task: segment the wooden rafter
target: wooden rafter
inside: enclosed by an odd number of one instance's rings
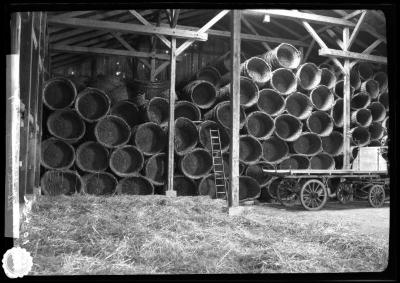
[[[117,22],[105,21],[93,20],[74,18],[63,18],[59,19],[55,17],[53,17],[48,20],[49,23],[67,26],[102,30],[111,31],[116,31],[126,33],[142,34],[151,35],[162,35],[173,36],[179,38],[190,38],[194,40],[205,41],[207,40],[207,35],[203,32],[195,32],[184,30],[173,29],[164,27],[153,27],[134,24],[121,23]]]
[[[349,50],[350,49],[358,34],[364,21],[367,14],[367,10],[365,10],[360,17],[351,35],[348,43],[347,50]]]
[[[152,27],[153,25],[146,20],[141,14],[134,10],[129,10],[130,13],[134,16],[143,24],[148,27]],[[164,35],[158,34],[159,35],[155,35],[169,48],[171,47],[171,43],[170,42]]]
[[[302,24],[318,44],[321,48],[325,48],[328,49],[327,45],[324,42],[318,35],[308,22],[304,21],[303,20]],[[339,61],[338,59],[334,58],[332,58],[332,60],[344,73],[344,69],[343,66]]]
[[[378,56],[366,54],[347,51],[341,50],[336,50],[327,48],[323,48],[319,50],[319,55],[322,56],[328,56],[338,58],[353,59],[361,61],[371,62],[374,63],[387,64],[387,58],[383,56]]]
[[[126,40],[122,38],[121,34],[117,32],[111,32],[111,33],[121,44],[122,45],[128,50],[132,51],[136,51]],[[146,67],[151,68],[151,67],[148,61],[144,60],[143,58],[139,58],[139,61],[143,63]]]
[[[372,26],[366,23],[364,23],[362,28],[361,28],[362,30],[367,32],[377,38],[382,40],[385,44],[387,41],[385,36],[383,36],[376,31]],[[347,13],[341,10],[335,10],[333,11],[342,16],[344,16],[348,15]]]
[[[348,20],[362,13],[363,10],[357,10],[343,17],[341,19]],[[331,28],[332,27],[330,24],[329,26],[325,26],[315,31],[319,34]],[[303,41],[308,39],[311,38],[311,35],[308,34],[308,35],[298,39]],[[309,10],[304,10],[306,11],[310,13],[312,12]]]
[[[375,41],[368,47],[361,53],[363,54],[370,54],[378,45],[382,43],[382,40],[380,39],[378,39]],[[353,62],[351,62],[350,67],[352,67],[356,64],[357,64],[358,61],[357,60]]]
[[[309,46],[309,44],[305,42],[297,40],[286,39],[279,37],[264,36],[262,35],[249,34],[241,33],[241,40],[259,42],[279,43],[286,42],[293,45],[298,46],[305,46],[303,47]],[[231,36],[231,32],[229,31],[217,30],[213,29],[209,29],[206,33],[210,36],[223,37],[230,38]],[[178,25],[175,27],[182,29],[192,30],[193,31],[197,29],[199,29],[195,27],[182,25]],[[165,24],[161,24],[161,26],[168,26]]]
[[[50,45],[50,49],[54,51],[72,53],[76,53],[99,54],[104,55],[123,56],[132,57],[151,58],[153,57],[162,60],[169,60],[169,56],[166,54],[154,54],[146,52],[132,51],[112,49],[95,47],[72,46],[56,44]]]
[[[255,29],[247,20],[247,19],[244,18],[246,17],[241,17],[242,22],[243,22],[250,31],[254,34],[259,36],[259,34]],[[261,44],[268,50],[272,50],[272,49],[266,42],[262,41]]]
[[[229,10],[224,10],[220,12],[210,20],[201,28],[197,31],[200,34],[205,32],[208,30],[217,22],[228,13],[229,13]],[[179,48],[177,48],[176,53],[177,57],[180,54],[193,43],[196,39],[194,37],[193,39],[189,39],[179,46]]]
[[[271,17],[284,18],[301,22],[305,21],[318,24],[322,24],[327,25],[327,24],[339,26],[354,27],[355,25],[353,22],[346,20],[338,18],[319,15],[301,12],[293,10],[265,9],[267,10],[258,9],[260,10],[248,10],[251,12],[262,13]]]

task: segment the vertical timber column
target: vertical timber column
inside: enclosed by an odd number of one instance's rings
[[[5,200],[4,234],[3,236],[11,238],[19,238],[19,228],[20,224],[19,209],[19,186],[20,142],[20,83],[19,78],[20,68],[20,49],[21,27],[21,17],[20,13],[13,13],[11,16],[11,54],[6,56],[6,102],[6,149],[5,156],[6,162],[5,169]]]
[[[167,173],[168,182],[166,194],[168,196],[176,196],[176,191],[173,190],[174,166],[174,139],[175,129],[174,118],[175,96],[175,90],[176,68],[176,38],[172,37],[171,40],[171,46],[170,69],[170,85],[169,102],[169,106],[168,139],[168,175]]]
[[[240,114],[239,110],[240,104],[240,59],[241,47],[240,45],[241,41],[240,37],[241,27],[241,10],[232,10],[231,23],[231,61],[232,65],[231,80],[231,110],[232,127],[230,135],[230,152],[229,159],[230,173],[229,171],[230,186],[228,200],[228,206],[231,208],[239,206],[239,134]]]
[[[350,145],[350,117],[351,113],[350,105],[351,97],[350,74],[351,67],[350,66],[350,60],[345,58],[344,65],[344,69],[345,71],[344,75],[343,94],[343,115],[344,120],[343,129],[343,139],[344,144],[343,151],[343,169],[350,169],[350,156],[351,152]],[[349,40],[349,28],[345,27],[343,31],[343,50],[347,52]]]

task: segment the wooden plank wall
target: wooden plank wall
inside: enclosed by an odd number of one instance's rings
[[[120,77],[131,78],[146,80],[149,80],[150,76],[149,70],[139,63],[135,69],[132,59],[128,58],[112,56],[92,56],[79,63],[52,70],[52,76],[67,76],[73,73],[77,76],[94,76],[98,74],[105,74],[107,75],[114,74],[118,71],[121,72]],[[183,56],[183,61],[177,62],[176,77],[177,87],[182,82],[187,82],[202,67],[203,67],[226,52],[229,47],[229,40],[218,38],[211,38],[206,42],[196,42],[193,47],[188,49]],[[158,75],[158,80],[169,80],[169,69],[168,67]]]

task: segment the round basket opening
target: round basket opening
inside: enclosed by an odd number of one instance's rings
[[[251,107],[257,103],[259,95],[258,94],[258,88],[256,84],[252,81],[249,79],[245,77],[240,77],[240,104],[245,108]]]
[[[313,169],[320,169],[325,170],[334,169],[335,167],[335,162],[332,156],[329,155],[324,153],[321,153],[310,158],[310,168]]]
[[[110,115],[98,121],[95,127],[95,135],[98,142],[107,147],[112,148],[124,145],[129,141],[130,135],[130,128],[128,124],[121,118],[113,115]]]
[[[283,114],[285,115],[278,116],[275,120],[275,132],[278,137],[285,141],[293,141],[297,139],[300,135],[302,131],[302,124],[297,118],[293,116],[288,114]]]
[[[212,168],[212,159],[211,155],[208,151],[199,148],[192,151],[184,156],[181,161],[181,169],[185,176],[189,178],[197,179],[201,178],[205,176],[209,173]]]
[[[110,108],[110,101],[108,97],[101,91],[96,89],[88,88],[81,92],[78,96],[75,103],[75,107],[77,111],[84,120],[91,122],[97,121],[105,116],[108,112]]]
[[[354,112],[354,121],[358,126],[367,127],[372,123],[372,118],[371,111],[367,109],[360,109]]]
[[[321,80],[321,70],[313,63],[306,63],[302,65],[298,68],[297,75],[300,85],[303,89],[308,90],[312,89],[319,85],[319,84]]]
[[[210,83],[206,81],[202,81],[196,85],[192,91],[191,96],[193,103],[195,103],[199,108],[204,109],[210,108],[215,102],[216,100],[216,90],[214,86]]]
[[[181,117],[175,120],[175,150],[178,155],[182,155],[187,153],[196,147],[198,140],[198,132],[196,126],[189,119]]]
[[[322,144],[321,139],[317,134],[311,133],[303,133],[297,140],[293,142],[293,149],[297,154],[310,155],[314,155],[318,153],[322,150]]]
[[[109,161],[108,150],[103,146],[96,142],[90,141],[82,144],[77,148],[76,153],[76,163],[79,168],[84,171],[89,172],[97,172],[106,170],[108,166]]]
[[[327,110],[331,109],[334,102],[334,96],[330,89],[325,86],[319,85],[321,86],[319,86],[312,90],[310,95],[311,101],[316,109],[323,111],[327,111]]]
[[[75,151],[73,147],[69,144],[61,140],[54,138],[50,138],[41,142],[41,163],[45,168],[50,169],[66,169],[72,166],[75,160]]]
[[[269,115],[265,113],[260,111],[255,111],[257,112],[253,112],[247,117],[246,122],[246,126],[248,133],[249,134],[258,139],[266,139],[270,137],[273,133],[275,129],[275,126],[274,121]]]
[[[224,128],[214,121],[207,120],[203,122],[202,122],[199,127],[199,141],[202,146],[208,150],[211,151],[211,147],[210,130],[219,130],[220,134],[221,146],[221,150],[224,152],[228,149],[230,141],[230,140],[229,136]]]
[[[292,155],[281,162],[279,167],[281,168],[279,169],[287,169],[302,170],[308,169],[310,165],[310,161],[307,157],[300,155]]]
[[[276,56],[278,60],[279,64],[279,65],[285,68],[294,69],[298,67],[301,59],[299,55],[299,51],[293,46],[289,44],[281,44],[277,47]]]
[[[182,117],[188,118],[190,120],[195,121],[199,121],[201,118],[201,114],[200,110],[197,106],[190,102],[186,101],[180,101],[176,103],[175,108],[175,119]]]
[[[297,92],[288,96],[285,103],[287,112],[297,118],[302,120],[308,118],[311,114],[313,107],[311,102],[307,95]]]
[[[384,120],[386,116],[386,110],[384,106],[379,102],[372,102],[368,107],[369,110],[371,111],[372,119],[375,122],[380,122]]]
[[[368,128],[362,127],[357,127],[351,130],[352,143],[357,146],[362,146],[367,145],[370,141],[370,134],[368,130]]]
[[[257,162],[261,158],[262,154],[262,147],[259,141],[255,138],[251,136],[247,135],[248,136],[241,136],[240,139],[239,144],[240,142],[239,149],[239,159],[245,164],[253,164]]]
[[[169,104],[167,100],[163,98],[155,97],[150,100],[147,106],[147,117],[149,121],[149,122],[153,122],[160,125],[161,126],[165,126],[168,124],[169,112]]]
[[[278,115],[284,110],[285,106],[285,101],[284,99],[279,93],[272,89],[262,89],[259,93],[258,108],[262,111],[263,111],[272,116],[274,116]]]
[[[228,101],[224,101],[217,105],[216,112],[216,118],[219,123],[224,127],[228,129],[232,128],[231,127],[231,111],[230,102]],[[240,107],[240,122],[241,126],[245,121],[246,117],[243,107]]]
[[[243,68],[245,68],[245,71],[246,75],[259,85],[263,85],[270,79],[271,75],[271,71],[270,67],[267,63],[267,62],[262,59],[258,57],[253,57],[249,59],[244,63]]]
[[[55,78],[46,82],[43,91],[43,98],[44,104],[52,110],[63,109],[67,107],[71,106],[74,101],[77,94],[77,91],[74,85],[70,80],[63,78]]]
[[[74,142],[82,138],[84,134],[86,129],[85,125],[83,121],[75,111],[71,110],[57,110],[48,117],[47,124],[48,129],[51,134],[56,137],[64,140]]]
[[[328,69],[326,68],[322,68],[321,71],[321,79],[320,84],[325,86],[331,89],[336,86],[336,77],[334,73]]]
[[[151,122],[140,124],[134,132],[134,142],[140,151],[145,155],[152,155],[161,152],[165,148],[166,142],[166,135],[160,126]]]
[[[322,147],[323,151],[333,156],[335,156],[339,155],[343,153],[343,136],[340,132],[334,131],[329,135],[329,136],[321,138],[322,142]]]
[[[320,136],[326,136],[330,135],[333,130],[333,121],[329,114],[325,112],[321,111],[316,111],[311,114],[311,115],[307,120],[307,125],[310,131],[319,135]]]
[[[119,101],[111,108],[110,113],[112,115],[117,116],[121,118],[131,127],[132,127],[140,123],[141,120],[139,111],[137,107],[133,102],[127,101]]]
[[[131,176],[138,173],[142,168],[144,163],[144,159],[142,153],[134,146],[128,145],[115,149],[110,156],[110,167],[113,172],[117,175],[121,177]]]
[[[339,99],[335,101],[335,102],[332,109],[332,113],[331,114],[335,124],[335,126],[340,127],[344,126],[343,125],[343,99]]]
[[[164,185],[166,179],[168,167],[167,161],[166,159],[167,157],[165,153],[161,153],[153,155],[149,158],[146,164],[145,169],[145,174],[148,179],[155,185]]]
[[[281,68],[276,70],[272,73],[271,82],[271,86],[278,92],[283,95],[287,95],[296,91],[297,87],[297,82],[296,78],[294,74],[291,70]]]
[[[266,140],[262,143],[262,147],[263,157],[267,162],[274,163],[278,163],[284,159],[287,155],[289,153],[289,149],[287,143],[277,137],[273,136],[272,138]]]
[[[273,166],[271,164],[267,163],[257,163],[259,164],[249,165],[247,168],[245,172],[246,175],[256,180],[260,186],[265,186],[271,178],[272,176],[268,174],[264,173],[263,168],[272,170]]]
[[[351,99],[351,108],[355,110],[365,108],[370,104],[370,97],[367,93],[363,92],[361,92],[359,93],[354,95]]]

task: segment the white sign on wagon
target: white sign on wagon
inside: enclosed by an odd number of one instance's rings
[[[357,156],[354,160],[353,163],[353,170],[368,171],[387,171],[387,165],[386,160],[382,157],[381,152],[382,151],[381,147],[361,147]]]

